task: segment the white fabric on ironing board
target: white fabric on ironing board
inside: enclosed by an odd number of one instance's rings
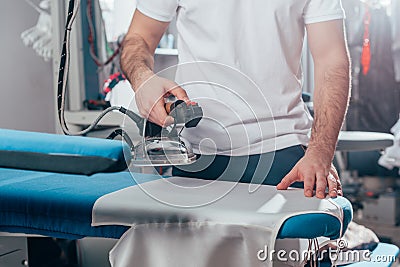
[[[188,178],[174,177],[149,182],[117,191],[104,196],[97,200],[93,209],[92,225],[123,225],[132,226],[119,241],[110,254],[110,260],[113,267],[132,266],[150,267],[183,266],[209,267],[218,266],[273,266],[270,260],[263,262],[258,259],[257,253],[266,246],[270,250],[274,249],[276,237],[281,226],[286,219],[296,215],[308,213],[323,213],[335,216],[342,222],[342,211],[334,202],[327,199],[305,198],[302,189],[292,189],[285,191],[279,191],[273,186],[262,185],[253,193],[248,184],[244,184],[220,181],[210,181]]]

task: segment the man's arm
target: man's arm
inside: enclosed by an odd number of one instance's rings
[[[131,24],[123,42],[121,56],[121,67],[125,75],[132,85],[135,92],[135,97],[138,108],[141,115],[147,118],[151,121],[160,125],[171,123],[172,118],[168,117],[164,107],[164,97],[169,94],[173,94],[179,99],[188,100],[186,93],[183,89],[179,87],[173,82],[155,75],[153,71],[154,65],[154,52],[162,36],[166,30],[169,24],[168,22],[162,22],[143,15],[140,11],[136,10],[132,20]]]
[[[315,89],[314,90],[314,121],[309,145],[304,156],[281,182],[278,186],[278,189],[285,189],[296,181],[304,181],[304,186],[305,196],[312,197],[314,185],[316,185],[316,196],[324,199],[326,187],[328,186],[330,196],[334,197],[341,193],[341,188],[339,178],[336,172],[332,167],[332,162],[339,132],[342,126],[345,114],[348,106],[350,87],[350,63],[344,31],[343,20],[332,21],[312,24],[307,25],[308,41],[311,52],[314,62]]]

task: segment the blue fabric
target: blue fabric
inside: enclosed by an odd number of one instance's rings
[[[4,231],[43,234],[54,237],[77,238],[88,236],[119,237],[128,228],[119,226],[91,227],[92,209],[95,202],[101,196],[136,184],[129,172],[109,173],[102,173],[89,176],[30,171],[0,168],[0,231]],[[135,179],[144,182],[160,178],[156,176],[136,174]]]
[[[4,129],[0,129],[0,150],[9,151],[31,152],[49,154],[56,154],[94,156],[114,159],[115,160],[124,160],[123,145],[122,141],[76,136],[70,136],[44,133],[21,131]]]
[[[310,239],[320,236],[330,237],[332,239],[336,239],[340,237],[340,221],[335,217],[330,215],[320,214],[305,214],[292,217],[285,221],[278,234],[279,238],[292,238],[294,237]],[[342,197],[338,197],[332,200],[343,209],[343,235],[353,217],[353,212],[351,204],[346,198]]]
[[[48,236],[74,239],[86,236],[118,238],[126,231],[128,227],[118,226],[109,226],[91,227],[93,205],[98,198],[104,195],[136,184],[135,179],[139,183],[160,179],[157,175],[135,174],[134,180],[129,172],[107,173],[102,173],[89,176],[30,171],[0,168],[0,231],[47,235]],[[340,225],[336,218],[329,215],[313,214],[306,214],[287,219],[279,233],[279,238],[312,238],[320,236],[325,236],[333,238],[337,237],[340,229]],[[352,219],[351,204],[344,198],[339,197],[335,201],[344,208],[345,226]]]

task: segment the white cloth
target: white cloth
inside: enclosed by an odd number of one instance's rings
[[[195,152],[207,154],[244,155],[268,152],[299,144],[307,145],[312,119],[301,99],[301,81],[302,77],[300,60],[306,24],[344,18],[344,11],[339,0],[227,1],[204,0],[200,1],[186,0],[138,0],[137,9],[149,17],[162,21],[170,21],[177,12],[179,63],[197,62],[197,64],[185,64],[178,67],[176,81],[186,89],[191,99],[200,103],[203,108],[205,117],[195,129],[187,129],[182,134],[193,144]],[[202,84],[198,82],[213,82],[213,85]]]
[[[292,189],[285,191],[279,191],[273,186],[262,185],[255,192],[249,193],[249,184],[244,184],[220,181],[211,181],[174,177],[149,182],[121,190],[104,196],[97,200],[93,208],[92,225],[121,225],[132,226],[119,241],[110,254],[110,260],[113,267],[125,267],[129,266],[154,267],[185,266],[208,267],[220,266],[243,267],[271,266],[272,261],[260,261],[257,256],[258,252],[266,246],[270,251],[274,249],[277,234],[283,222],[290,217],[300,214],[311,213],[322,213],[336,216],[341,223],[343,219],[342,210],[330,199],[305,198],[302,189]]]
[[[346,249],[362,249],[368,246],[377,245],[375,244],[379,243],[379,239],[375,233],[370,229],[362,225],[360,225],[354,222],[350,222],[346,231],[341,239],[342,240],[346,241],[347,244]]]
[[[26,2],[31,5],[39,12],[39,16],[37,24],[21,33],[21,38],[25,46],[30,47],[40,56],[46,61],[50,61],[53,55],[53,50],[52,23],[51,12],[50,8],[51,4],[50,0],[44,0],[40,2],[39,7],[34,6],[30,1]]]

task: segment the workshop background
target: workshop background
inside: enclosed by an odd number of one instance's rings
[[[342,0],[346,13],[349,48],[352,60],[352,96],[345,126],[346,130],[368,131],[389,133],[392,126],[399,120],[400,108],[400,0]],[[38,25],[40,18],[43,14],[31,5],[40,6],[41,0],[16,0],[10,1],[0,9],[0,51],[2,62],[0,69],[1,90],[0,123],[1,128],[52,133],[59,132],[55,105],[56,93],[56,76],[61,38],[56,40],[53,57],[45,59],[38,54],[33,47],[25,44],[21,34]],[[346,167],[352,178],[352,183],[345,187],[345,194],[353,202],[355,210],[355,221],[372,229],[381,240],[400,245],[400,179],[398,168],[388,170],[378,164],[382,151],[368,151],[345,153]],[[80,65],[79,72],[71,73],[69,84],[73,86],[78,85],[80,89],[69,95],[68,109],[73,113],[65,114],[79,126],[88,125],[88,101],[101,101],[105,81],[116,66],[97,67],[89,53],[90,45],[87,38],[90,32],[86,11],[86,1],[82,1],[81,15],[77,23],[74,42],[75,52],[72,64]],[[114,51],[130,20],[135,1],[129,0],[93,0],[93,11],[92,18],[96,25],[94,41],[97,55],[104,61]],[[156,69],[160,70],[177,62],[176,39],[174,35],[176,31],[173,22],[161,42],[156,54]],[[52,12],[59,12],[58,16],[50,18],[52,28],[49,32],[52,37],[62,37],[63,22],[62,17],[66,1],[53,1]],[[312,94],[312,63],[305,43],[303,63],[304,77],[304,91]],[[371,55],[363,54],[363,45],[367,32],[371,43]],[[97,242],[89,241],[89,246],[94,246]],[[369,63],[362,62],[364,57],[369,59]],[[95,110],[99,107],[94,104],[90,109]],[[367,63],[369,70],[364,74]],[[104,24],[98,23],[100,19],[104,20]],[[365,25],[368,17],[370,24]],[[109,248],[114,244],[109,244],[105,246]],[[397,4],[392,9],[390,4]]]

